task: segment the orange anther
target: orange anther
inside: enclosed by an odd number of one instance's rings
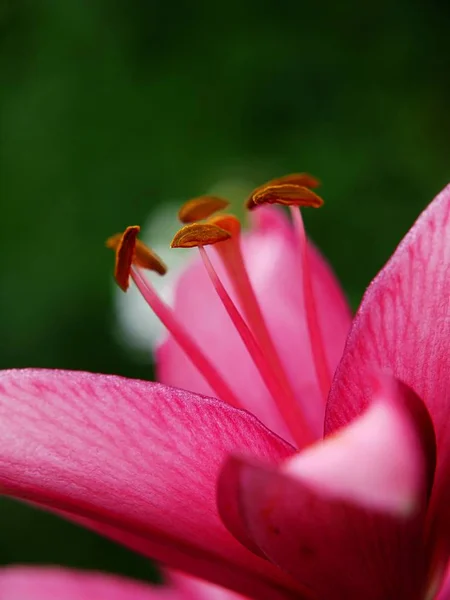
[[[239,235],[241,228],[241,226],[238,218],[231,214],[223,214],[211,217],[208,221],[209,224],[215,225],[229,232],[232,237]]]
[[[115,251],[116,251],[119,245],[123,235],[123,233],[118,233],[106,239],[105,246]]]
[[[261,187],[265,187],[270,185],[283,184],[292,184],[301,186],[309,188],[315,188],[320,186],[320,181],[313,176],[307,173],[295,173],[276,178],[271,180]]]
[[[272,204],[290,205],[297,206],[304,206],[317,208],[323,205],[323,200],[315,192],[304,186],[291,183],[281,183],[271,184],[269,183],[254,190],[245,204],[250,211],[259,205],[267,203]]]
[[[228,201],[220,197],[209,195],[204,195],[192,199],[183,204],[178,213],[179,220],[183,223],[193,223],[200,220],[206,219],[218,211],[224,209],[229,205]]]
[[[135,264],[139,267],[154,271],[160,275],[164,275],[167,271],[167,267],[165,264],[157,254],[142,242],[140,240],[136,240],[135,255],[133,260],[133,264]]]
[[[129,282],[129,278],[135,250],[137,236],[140,230],[140,226],[129,226],[125,231],[116,244],[116,258],[114,276],[119,287],[124,291],[128,290]],[[112,247],[112,244],[116,242],[117,235],[107,241],[108,247]]]
[[[187,248],[214,244],[231,238],[231,234],[224,229],[216,225],[208,223],[195,223],[183,226],[175,235],[170,246],[173,248]]]
[[[116,258],[114,276],[119,287],[124,291],[128,290],[130,274],[132,263],[140,267],[155,271],[161,275],[166,273],[167,267],[157,255],[141,241],[137,240],[137,236],[140,230],[140,226],[129,226],[123,234],[116,234],[110,237],[106,242],[107,247],[116,251]]]

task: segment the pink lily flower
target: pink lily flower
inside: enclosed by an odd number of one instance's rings
[[[165,271],[160,259],[136,240],[137,227],[109,243],[117,247],[116,278],[125,290],[130,276],[171,333],[157,353],[159,384],[111,376],[46,370],[15,370],[0,372],[0,492],[55,512],[110,537],[172,568],[168,588],[158,589],[111,578],[66,572],[7,570],[0,572],[0,600],[22,599],[34,585],[45,592],[36,600],[96,598],[152,598],[157,595],[184,598],[229,597],[227,592],[175,573],[182,572],[256,599],[339,599],[450,600],[450,585],[445,575],[449,556],[450,434],[447,430],[450,369],[450,186],[430,204],[369,288],[348,334],[350,315],[341,291],[327,264],[306,240],[298,205],[320,205],[311,177],[291,176],[256,189],[248,205],[289,203],[294,227],[273,207],[256,208],[253,231],[241,240],[236,220],[229,216],[211,217],[211,199],[201,199],[182,210],[183,221],[206,219],[183,227],[174,239],[174,246],[198,246],[202,261],[192,264],[180,278],[174,310],[161,303],[142,267]]]
[[[208,584],[195,579],[173,574],[169,574],[165,586],[152,586],[111,575],[73,571],[61,568],[9,567],[0,571],[0,600],[243,600],[243,597],[212,584]]]

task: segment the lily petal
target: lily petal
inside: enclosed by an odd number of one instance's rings
[[[447,569],[444,578],[439,589],[439,591],[437,595],[436,596],[436,600],[450,600],[450,570],[448,567]],[[430,598],[433,598],[435,596],[430,595]]]
[[[315,375],[303,305],[303,292],[300,257],[293,229],[282,212],[272,207],[263,207],[253,212],[254,226],[251,232],[243,236],[243,252],[248,272],[270,331],[297,398],[318,437],[322,435],[324,408]],[[290,434],[281,419],[262,380],[211,285],[201,261],[195,260],[181,276],[175,293],[175,311],[213,362],[227,375],[227,379],[244,405],[268,426],[286,439],[290,439]],[[311,269],[319,316],[330,366],[334,371],[342,352],[351,321],[349,308],[338,283],[326,262],[311,246]],[[170,336],[157,351],[158,381],[212,396],[212,390]],[[235,302],[239,305],[228,278],[215,252],[210,252],[211,259]]]
[[[391,258],[368,288],[353,323],[331,392],[327,415],[327,430],[332,430],[347,422],[363,409],[366,400],[360,393],[367,368],[377,368],[386,369],[415,390],[428,406],[436,428],[438,443],[443,443],[442,434],[446,429],[449,403],[450,354],[450,184],[436,198],[421,215],[398,247]],[[341,400],[342,396],[346,398],[345,404]]]
[[[280,472],[236,460],[227,463],[227,470],[238,470],[240,485],[236,491],[243,518],[249,534],[269,559],[297,580],[305,597],[323,600],[370,600],[406,598],[413,600],[419,599],[425,575],[425,559],[422,553],[422,533],[423,519],[417,517],[406,520],[384,513],[371,513],[361,506],[344,502],[317,492],[299,480]]]
[[[179,590],[168,587],[147,585],[110,575],[99,573],[91,573],[58,568],[16,567],[0,569],[0,600],[131,600],[184,600],[186,596]]]
[[[243,459],[229,459],[222,473],[218,491],[218,504],[224,523],[245,543],[243,532],[272,561],[297,579],[309,596],[323,600],[340,599],[419,598],[425,581],[426,561],[422,548],[422,531],[428,485],[425,473],[427,461],[423,451],[428,442],[417,428],[415,416],[408,411],[408,406],[379,397],[364,414],[338,433],[287,460],[280,468],[271,468]],[[229,503],[234,492],[235,504]]]
[[[381,395],[376,398],[365,412],[346,427],[288,460],[282,470],[308,484],[318,492],[367,507],[397,514],[411,514],[422,508],[429,488],[429,470],[433,475],[435,464],[435,452],[432,438],[430,451],[426,453],[430,447],[429,432],[432,427],[429,420],[417,430],[417,423],[405,409],[390,398]]]
[[[169,580],[183,595],[184,600],[245,600],[244,596],[237,594],[217,585],[211,584],[199,579],[185,576],[172,571],[167,574]]]
[[[157,384],[89,373],[31,370],[0,372],[0,489],[2,493],[73,515],[116,539],[121,536],[130,539],[138,550],[173,567],[224,585],[232,584],[239,591],[269,596],[280,593],[278,588],[287,585],[284,578],[275,568],[246,550],[228,532],[220,521],[215,504],[215,483],[221,464],[230,452],[256,456],[275,464],[292,453],[291,447],[269,431],[251,415],[220,402]]]
[[[368,288],[353,324],[341,363],[338,368],[329,399],[326,418],[326,432],[334,431],[362,411],[368,398],[360,392],[367,367],[387,370],[411,387],[425,402],[434,423],[438,449],[438,460],[433,505],[448,506],[450,498],[450,432],[448,417],[450,409],[450,186],[447,186],[421,215],[386,265]],[[450,514],[446,526],[450,535]],[[441,508],[441,514],[449,512],[446,508]]]

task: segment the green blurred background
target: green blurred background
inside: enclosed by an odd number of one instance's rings
[[[426,203],[450,180],[450,78],[450,4],[444,1],[306,2],[291,0],[230,0],[223,2],[120,0],[0,0],[0,96],[1,116],[0,197],[2,217],[0,287],[0,367],[38,366],[84,369],[151,378],[151,365],[140,362],[115,339],[111,275],[113,258],[103,247],[104,238],[129,224],[144,221],[158,205],[204,192],[219,181],[236,178],[255,184],[290,171],[307,170],[322,178],[326,208],[305,215],[309,232],[330,259],[355,307],[365,287]],[[48,562],[118,571],[142,577],[152,577],[148,562],[90,533],[4,499],[0,505],[0,562]]]

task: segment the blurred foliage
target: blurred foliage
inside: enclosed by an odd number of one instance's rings
[[[307,170],[322,178],[326,208],[305,216],[309,232],[330,259],[355,306],[366,284],[381,266],[422,208],[449,179],[450,100],[449,3],[442,1],[313,2],[237,0],[214,2],[125,0],[0,0],[0,60],[1,96],[0,196],[2,220],[0,286],[1,367],[40,366],[83,369],[151,377],[151,367],[138,366],[114,340],[111,288],[112,256],[102,247],[105,237],[131,223],[143,221],[157,204],[201,193],[221,179],[240,176],[256,183],[291,171]],[[146,562],[88,532],[5,500],[0,504],[0,561],[52,562],[121,571],[140,576],[152,576]]]

